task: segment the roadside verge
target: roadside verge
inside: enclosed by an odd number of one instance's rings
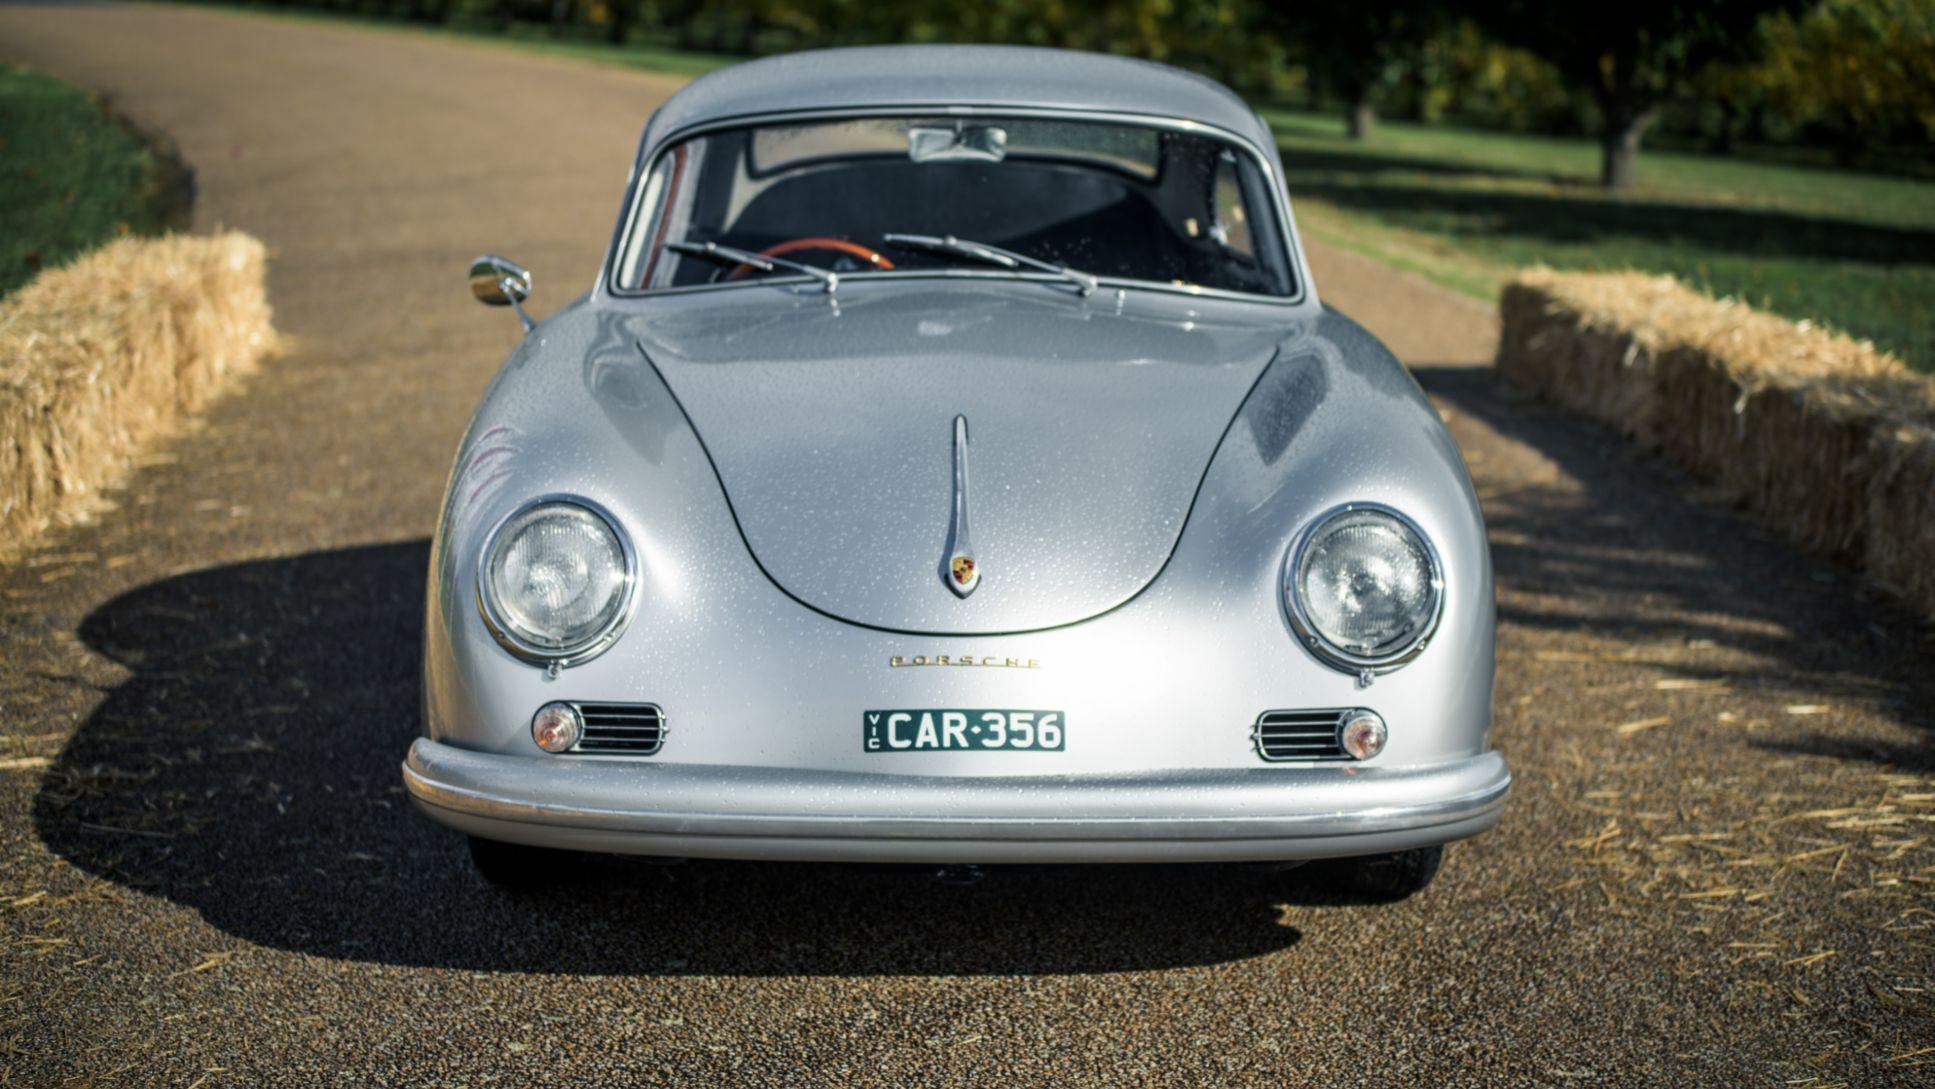
[[[1496,365],[1503,378],[1549,402],[1602,422],[1724,488],[1806,547],[1856,565],[1930,617],[1935,617],[1935,382],[1863,342],[1754,310],[1738,301],[1709,299],[1667,277],[1530,270],[1507,284],[1501,299],[1502,332]]]

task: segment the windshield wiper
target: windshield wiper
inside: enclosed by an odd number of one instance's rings
[[[989,244],[958,238],[952,235],[941,237],[915,234],[887,233],[882,236],[885,243],[956,255],[1011,269],[1026,268],[1058,275],[1078,286],[1081,296],[1089,296],[1100,285],[1096,276]]]
[[[713,261],[720,264],[745,265],[763,272],[771,272],[778,268],[784,268],[814,277],[822,283],[827,294],[834,294],[839,282],[838,274],[832,271],[783,258],[763,255],[753,252],[711,242],[698,243],[680,240],[667,243],[667,248],[680,253]]]

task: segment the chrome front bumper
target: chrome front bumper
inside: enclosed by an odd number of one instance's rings
[[[603,852],[760,860],[984,863],[1285,860],[1372,854],[1438,844],[1483,832],[1497,822],[1511,777],[1497,752],[1430,767],[1394,769],[1352,765],[1280,766],[1139,775],[974,777],[920,776],[486,754],[419,738],[402,768],[407,789],[427,816],[472,835],[529,845]]]

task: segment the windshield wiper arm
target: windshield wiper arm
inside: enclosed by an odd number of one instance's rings
[[[814,277],[822,283],[827,294],[834,294],[839,282],[838,274],[832,271],[781,257],[769,256],[711,242],[699,243],[681,240],[667,243],[666,247],[676,252],[710,260],[720,264],[746,265],[762,272],[771,272],[778,268],[784,268]]]
[[[1097,276],[986,243],[962,239],[950,235],[943,237],[916,234],[888,233],[882,236],[885,243],[957,255],[1012,269],[1023,267],[1058,275],[1077,285],[1081,295],[1088,296],[1100,285]]]

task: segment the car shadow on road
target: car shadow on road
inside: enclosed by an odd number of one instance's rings
[[[1854,574],[1801,551],[1722,502],[1672,467],[1638,452],[1603,429],[1531,403],[1498,381],[1489,367],[1421,365],[1413,369],[1427,393],[1549,460],[1562,474],[1531,474],[1533,481],[1482,495],[1496,574],[1500,624],[1556,635],[1586,631],[1626,642],[1633,662],[1688,683],[1828,698],[1837,707],[1867,708],[1910,731],[1886,737],[1832,715],[1796,717],[1744,742],[1761,751],[1830,757],[1914,769],[1935,767],[1935,644],[1920,621]],[[1705,646],[1749,655],[1716,657],[1696,652]]]
[[[87,872],[193,909],[220,930],[265,946],[381,963],[497,971],[769,975],[1090,973],[1218,963],[1283,950],[1301,940],[1283,905],[1343,904],[1321,875],[1271,874],[1240,866],[1001,867],[971,886],[942,885],[917,868],[717,863],[660,866],[617,860],[593,861],[560,888],[516,897],[487,886],[471,870],[462,838],[415,814],[400,786],[399,759],[419,726],[419,650],[428,544],[416,541],[238,564],[185,574],[136,589],[98,608],[80,627],[85,643],[131,671],[74,735],[45,778],[33,812],[39,835],[50,848]]]

